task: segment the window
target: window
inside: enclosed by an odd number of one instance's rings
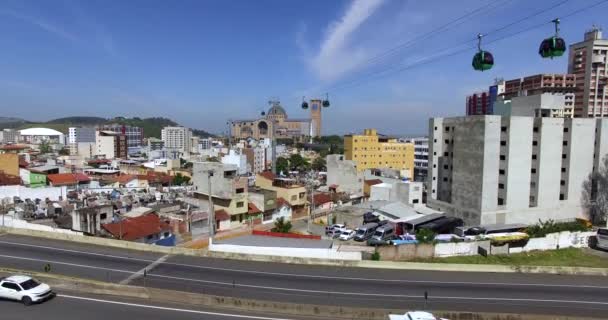
[[[434,153],[435,157],[437,154],[435,151]]]
[[[450,142],[450,140],[448,139],[446,139],[444,140],[445,144],[449,144]]]
[[[561,168],[561,172],[564,173],[566,172],[566,168]]]
[[[500,155],[500,160],[506,160],[506,156],[504,155]]]
[[[236,205],[237,208],[241,208],[244,207],[244,202],[237,202]]]
[[[438,129],[436,125],[434,128],[435,131]]]
[[[244,193],[244,188],[237,188],[236,191],[237,194]]]
[[[233,222],[236,222],[237,220],[237,216],[235,215],[231,215],[230,219],[232,223]]]
[[[444,156],[447,156],[445,157],[449,156],[449,152],[444,152]]]
[[[445,127],[445,131],[448,132],[449,132],[449,127]]]
[[[504,175],[505,174],[505,170],[504,169],[500,169],[499,172],[500,175]]]
[[[443,179],[444,182],[447,182],[448,180],[447,176],[446,178],[445,176]]]
[[[2,287],[13,290],[17,291],[21,291],[21,289],[17,284],[13,283],[10,283],[6,282],[2,284]]]
[[[498,186],[499,189],[504,189],[504,184],[503,183],[499,183]]]
[[[434,139],[434,143],[437,143],[437,139]]]
[[[532,160],[536,160],[537,159],[537,155],[535,154],[532,155]]]
[[[537,146],[538,144],[538,143],[535,139],[532,143],[533,146]]]
[[[536,187],[536,183],[535,182],[531,182],[530,185],[531,188],[535,188]]]
[[[432,193],[436,193],[436,190],[434,189],[433,188]]]
[[[568,141],[563,141],[563,146],[567,146],[568,145]]]
[[[531,171],[532,174],[536,174],[537,170],[536,172],[536,168],[532,168]]]
[[[563,130],[563,132],[566,132],[566,134],[569,130],[569,128],[565,127]]]
[[[565,186],[565,180],[560,180],[560,184],[561,186]]]
[[[415,199],[411,202],[414,204],[418,204],[419,203],[419,199]]]
[[[436,177],[433,177],[434,182],[436,179]]]
[[[292,201],[296,201],[297,199],[297,195],[292,195],[291,198]]]
[[[448,165],[444,165],[443,168],[446,170],[448,170],[449,166],[448,168]]]
[[[506,126],[502,126],[501,128],[501,132],[507,132],[507,127]]]
[[[435,164],[434,163],[433,168],[437,168],[437,165]]]
[[[534,196],[530,196],[529,199],[529,200],[531,203],[535,202],[535,197]]]
[[[503,139],[500,143],[501,146],[506,146],[506,141],[504,140]]]
[[[299,192],[299,198],[302,199],[305,197],[306,193],[305,192],[301,192],[300,194]]]
[[[504,199],[500,198],[498,198],[498,202],[497,200],[499,206],[504,204]]]
[[[560,194],[559,200],[560,199],[561,200],[565,200],[565,195],[564,194]]]
[[[566,154],[562,154],[562,159],[566,159],[567,157],[567,155]]]
[[[538,127],[534,127],[533,130],[533,132],[538,132]]]
[[[107,218],[107,214],[105,213],[101,214],[100,213],[100,218],[101,220],[105,220]]]

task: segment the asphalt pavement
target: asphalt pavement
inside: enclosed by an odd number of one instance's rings
[[[3,234],[0,238],[0,266],[25,270],[42,271],[45,264],[51,264],[51,273],[111,282],[209,294],[285,302],[377,308],[419,309],[425,307],[424,292],[428,293],[427,308],[438,310],[485,312],[500,312],[598,317],[603,318],[608,314],[608,277],[546,275],[538,274],[413,271],[298,265],[241,261],[185,256],[166,256],[161,254],[102,247],[77,243]]]

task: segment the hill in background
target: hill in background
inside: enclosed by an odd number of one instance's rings
[[[144,138],[153,137],[160,138],[162,128],[168,126],[178,126],[180,125],[171,119],[160,117],[143,118],[135,117],[131,118],[119,117],[108,119],[96,117],[75,116],[77,117],[67,117],[55,119],[45,122],[32,122],[16,118],[0,117],[0,129],[9,128],[21,129],[39,127],[50,128],[68,134],[68,128],[74,126],[98,126],[108,124],[117,124],[142,127],[144,131]],[[213,137],[214,135],[206,131],[198,129],[193,129],[193,135],[203,137]]]

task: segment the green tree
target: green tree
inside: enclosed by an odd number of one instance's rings
[[[39,145],[39,149],[41,154],[43,154],[50,153],[52,150],[50,144],[47,140],[43,140]]]
[[[289,159],[289,167],[293,170],[305,170],[309,168],[310,167],[310,163],[299,154],[292,154]]]
[[[63,148],[59,151],[59,155],[61,155],[65,156],[70,155],[70,150],[67,148]]]
[[[434,242],[436,235],[434,232],[428,229],[424,228],[420,229],[416,232],[416,240],[420,243],[426,244]]]
[[[187,184],[190,182],[190,177],[182,175],[181,173],[177,173],[173,178],[172,184],[175,185],[179,185],[179,186]]]
[[[321,171],[325,171],[326,169],[326,160],[322,157],[316,157],[312,163],[312,166],[311,166],[313,170]]]
[[[292,228],[292,223],[289,221],[285,221],[285,217],[280,217],[275,220],[274,225],[274,229],[273,227],[272,232],[287,233],[289,233]]]
[[[276,172],[279,173],[281,172],[286,173],[288,170],[289,166],[289,162],[286,158],[282,157],[278,157],[276,161],[276,165],[277,169]]]

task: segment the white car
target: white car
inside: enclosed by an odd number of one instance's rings
[[[54,294],[50,287],[46,284],[40,282],[28,276],[16,275],[0,279],[0,298],[12,300],[20,301],[25,305],[30,305],[33,303],[41,302],[51,298]]]
[[[346,229],[341,232],[339,236],[339,240],[346,241],[353,239],[356,233],[355,231],[350,229]]]
[[[447,320],[447,319],[435,317],[433,314],[423,311],[410,311],[412,312],[408,312],[403,315],[397,315],[389,314],[389,319],[392,320]]]
[[[327,235],[334,234],[337,232],[340,232],[346,229],[346,226],[343,224],[332,224],[334,225],[327,226],[325,232]]]

